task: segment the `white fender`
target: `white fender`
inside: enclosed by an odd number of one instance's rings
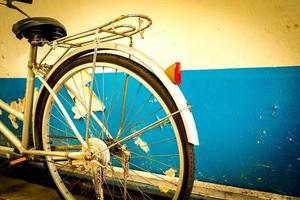
[[[121,56],[127,55],[126,58],[130,55],[133,60],[138,62],[144,67],[153,72],[160,80],[165,86],[173,98],[179,110],[184,110],[180,112],[182,117],[185,128],[186,126],[187,136],[188,142],[195,145],[199,145],[198,135],[194,119],[190,109],[186,109],[188,104],[184,96],[180,90],[179,87],[172,83],[171,81],[165,73],[163,68],[156,62],[140,51],[128,46],[120,44],[112,43],[101,43],[98,48],[98,52],[109,51],[109,53],[114,54]],[[90,51],[90,49],[92,54],[94,49],[94,44],[81,47],[76,48],[76,49],[65,56],[54,65],[47,75],[46,79],[51,76],[51,75],[55,70],[58,66],[71,57],[81,52],[86,51]]]

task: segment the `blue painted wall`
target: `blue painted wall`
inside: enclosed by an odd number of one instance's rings
[[[230,69],[183,71],[183,82],[180,87],[192,106],[199,133],[200,145],[195,148],[196,160],[196,179],[204,181],[235,186],[284,194],[296,196],[300,196],[300,147],[300,67],[280,67],[274,68]],[[1,90],[0,97],[9,102],[18,98],[23,98],[25,79],[0,79]],[[0,118],[10,123],[4,112]]]
[[[300,67],[261,68],[241,69],[207,70],[187,71],[183,72],[183,83],[181,88],[193,107],[193,111],[197,124],[201,145],[195,148],[196,156],[196,175],[197,179],[211,182],[285,194],[300,196],[300,71]]]
[[[18,99],[22,99],[24,98],[25,90],[26,79],[24,78],[0,78],[0,99],[1,99],[7,103],[9,103],[13,101],[18,101]],[[8,113],[2,110],[2,114],[0,116],[0,120],[11,130],[15,130],[12,125],[9,119],[8,118]],[[20,138],[22,131],[22,124],[19,119],[18,121],[17,119],[17,125],[18,123],[19,127],[15,132]],[[3,144],[4,141],[6,142],[6,140],[4,140],[4,137],[1,133],[0,136],[0,144]]]

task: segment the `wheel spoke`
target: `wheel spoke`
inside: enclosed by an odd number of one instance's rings
[[[123,95],[122,108],[121,112],[121,116],[119,129],[117,134],[116,139],[118,139],[123,131],[123,125],[124,119],[125,109],[127,97],[128,80],[128,74],[126,74],[126,77],[124,83],[123,92],[124,90]]]
[[[182,123],[182,112],[189,108],[189,106],[178,109],[166,88],[161,84],[153,74],[138,64],[125,58],[108,54],[90,55],[84,55],[65,66],[53,78],[49,77],[50,86],[63,105],[69,117],[74,113],[74,124],[87,143],[87,147],[83,147],[79,139],[65,119],[65,114],[49,94],[45,94],[46,103],[41,103],[42,123],[37,129],[42,135],[43,148],[49,151],[78,152],[82,152],[83,158],[69,159],[61,157],[47,156],[47,164],[53,178],[61,193],[66,199],[70,197],[88,199],[94,198],[103,199],[122,199],[126,200],[143,199],[160,199],[161,196],[176,199],[182,191],[189,191],[188,187],[191,183],[192,178],[185,178],[184,169],[188,170],[194,168],[187,162],[187,155],[193,151],[186,151],[187,141],[182,135],[186,132]]]
[[[164,117],[156,121],[133,133],[123,138],[107,147],[107,149],[109,149],[119,144],[123,143],[140,135],[149,130],[158,126],[163,123],[171,117],[181,112],[186,109],[188,109],[188,107],[187,107],[183,109],[175,112]],[[105,148],[103,151],[106,150]]]

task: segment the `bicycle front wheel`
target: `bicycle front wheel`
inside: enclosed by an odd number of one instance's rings
[[[73,119],[75,125],[81,134],[86,140],[90,149],[89,159],[73,160],[51,156],[46,156],[46,162],[61,198],[66,199],[89,199],[93,198],[116,199],[155,199],[159,198],[188,199],[193,185],[194,169],[194,161],[193,146],[187,142],[186,131],[180,113],[173,99],[162,83],[151,72],[132,60],[115,55],[107,54],[98,54],[95,62],[93,62],[93,55],[82,56],[74,61],[63,64],[46,80],[62,103],[68,113]],[[57,104],[47,90],[43,89],[36,111],[35,130],[43,135],[37,141],[47,151],[79,152],[84,150],[65,119]],[[96,173],[99,177],[95,179],[95,159],[99,165],[100,172]],[[94,81],[91,80],[91,76],[93,63],[96,63]],[[103,189],[95,191],[95,185]],[[92,156],[97,152],[98,158]],[[90,85],[94,85],[92,93]]]

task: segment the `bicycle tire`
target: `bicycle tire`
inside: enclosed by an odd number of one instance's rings
[[[142,191],[148,187],[145,188],[141,186],[133,186],[129,189],[135,194],[127,194],[124,196],[132,198],[136,194],[150,200],[152,195],[164,195],[159,197],[159,198],[163,197],[177,199],[188,199],[192,190],[194,178],[194,160],[193,145],[187,142],[186,131],[180,114],[178,113],[168,119],[172,130],[175,129],[175,138],[178,150],[178,156],[180,171],[175,171],[175,174],[178,174],[179,183],[174,184],[174,185],[178,184],[175,192],[171,192],[173,190],[163,191],[160,188],[154,192],[150,188],[150,191]],[[134,76],[134,80],[142,81],[145,86],[149,90],[159,103],[164,104],[164,112],[174,113],[178,110],[174,101],[165,87],[154,74],[139,64],[127,58],[111,54],[98,54],[96,60],[97,64],[117,66],[118,74],[123,69],[122,73],[130,75],[130,78]],[[49,133],[52,115],[49,115],[49,112],[53,112],[55,102],[53,100],[49,92],[44,88],[41,93],[37,106],[35,119],[36,143],[38,148],[50,151],[54,147],[52,147],[54,139],[50,141],[49,137],[55,137]],[[93,55],[86,55],[75,59],[73,58],[59,66],[48,79],[47,82],[54,91],[58,93],[66,86],[59,86],[60,83],[71,79],[75,73],[83,73],[79,70],[86,70],[86,67],[81,67],[92,63],[93,59]],[[57,187],[58,194],[63,199],[68,199],[68,196],[72,194],[66,183],[61,183],[59,182],[64,181],[62,177],[71,176],[65,172],[57,172],[61,170],[57,168],[58,164],[54,164],[54,158],[48,156],[46,159],[46,166],[49,170]],[[121,194],[122,180],[119,180],[120,183],[111,183],[107,181],[106,185],[109,190],[117,184]],[[118,194],[110,196],[117,199]],[[136,167],[134,163],[129,163],[134,167]],[[105,67],[99,65],[100,69]],[[127,189],[122,192],[126,193]],[[67,191],[63,188],[66,187]],[[105,101],[103,96],[103,101]],[[129,169],[131,171],[135,170]],[[165,170],[160,171],[165,172]],[[55,170],[55,175],[53,175]]]

